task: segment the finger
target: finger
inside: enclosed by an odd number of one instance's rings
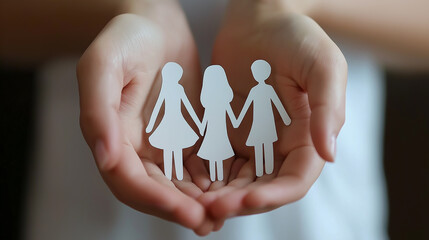
[[[276,167],[274,174],[265,174],[261,177],[255,177],[255,168],[254,161],[250,160],[245,163],[237,176],[237,178],[231,181],[222,191],[217,197],[215,201],[210,204],[210,214],[217,219],[227,218],[239,215],[248,214],[252,214],[256,211],[247,207],[243,202],[245,198],[252,190],[258,186],[263,185],[271,181],[276,177],[279,171],[280,167]],[[283,161],[277,160],[276,164],[280,165]],[[229,188],[229,191],[224,190],[225,188]]]
[[[222,181],[220,181],[219,182],[218,177],[216,172],[217,180],[213,182],[212,182],[208,190],[209,191],[215,191],[219,189],[220,189],[226,185],[227,185],[228,182],[231,169],[231,167],[234,161],[234,158],[230,158],[226,160],[223,160],[223,169],[222,169],[224,177]],[[216,167],[217,169],[217,164]]]
[[[324,162],[313,147],[303,147],[290,153],[284,162],[277,177],[271,181],[260,185],[252,189],[243,201],[245,206],[250,209],[258,210],[271,209],[279,207],[285,204],[293,202],[298,200],[304,196],[319,176],[324,165]]]
[[[210,178],[206,167],[203,160],[197,156],[198,155],[192,154],[189,159],[185,161],[185,167],[188,171],[191,178],[194,183],[204,192],[208,190],[211,184]]]
[[[184,180],[177,180],[175,177],[171,180],[167,179],[159,166],[153,162],[149,161],[143,161],[143,165],[149,177],[157,182],[166,186],[174,188],[175,187],[182,192],[187,195],[194,199],[199,198],[202,193],[201,189],[199,188],[192,182],[188,172],[184,168]]]
[[[120,106],[122,85],[122,73],[120,69],[119,63],[113,61],[104,54],[96,49],[90,47],[84,54],[79,62],[77,69],[77,74],[79,85],[80,107],[80,123],[83,134],[88,144],[92,150],[97,163],[100,168],[108,168],[116,163],[107,161],[118,159],[120,142],[119,141],[120,130],[119,118],[117,112]]]
[[[333,42],[328,40],[319,47],[325,51],[320,51],[312,64],[307,76],[306,81],[309,103],[311,110],[310,128],[312,139],[317,151],[323,159],[333,162],[335,157],[336,145],[336,139],[345,121],[345,96],[347,77],[347,64],[345,59],[341,52]]]
[[[225,221],[223,218],[222,220],[218,220],[216,221],[214,226],[213,231],[219,231],[223,226],[225,222]]]
[[[171,182],[166,180],[161,171],[146,171],[139,157],[130,144],[123,144],[121,154],[119,158],[112,167],[107,170],[100,169],[101,174],[111,190],[120,201],[139,211],[156,216],[171,221],[176,222],[188,228],[195,229],[201,225],[205,218],[205,208],[194,199],[184,194],[176,188]]]
[[[176,187],[185,194],[195,199],[199,197],[203,192],[196,184],[191,181],[187,180],[182,180],[172,179],[173,182]]]
[[[202,224],[196,229],[194,231],[197,235],[201,236],[205,236],[209,234],[209,233],[213,231],[215,225],[213,221],[207,218],[206,218]]]
[[[215,213],[210,215],[215,218],[213,219],[220,220],[225,219],[225,217],[222,217],[228,215],[227,213],[224,214],[219,212],[226,211],[228,210],[226,210],[217,208],[218,204],[213,204],[220,201],[221,198],[222,200],[226,194],[237,191],[250,183],[245,179],[237,179],[232,182],[226,186],[225,186],[214,191],[209,191],[204,193],[197,199],[209,212],[210,213]],[[223,207],[223,205],[219,206]]]
[[[228,179],[228,183],[232,181],[237,178],[238,175],[240,171],[243,167],[248,161],[246,159],[242,158],[236,158],[232,164],[230,172]]]
[[[197,199],[204,207],[209,208],[210,205],[219,198],[228,192],[234,191],[237,188],[230,186],[225,186],[221,188],[220,188],[215,191],[209,191],[204,193]]]
[[[224,219],[239,215],[237,214],[242,211],[244,207],[243,202],[244,198],[249,192],[249,188],[231,188],[231,190],[217,197],[215,201],[210,204],[209,209],[210,216],[216,219]]]
[[[207,193],[208,194],[213,194],[210,197],[210,201],[206,201],[204,204],[209,211],[211,216],[217,219],[225,219],[237,215],[243,208],[242,200],[247,194],[249,190],[247,186],[254,184],[255,176],[254,164],[252,164],[252,161],[247,161],[243,166],[236,178],[228,183],[228,185],[216,191]]]

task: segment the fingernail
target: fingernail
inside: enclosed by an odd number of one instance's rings
[[[95,146],[95,159],[97,164],[99,168],[103,168],[107,161],[107,157],[105,144],[100,140],[97,140]]]
[[[331,150],[332,158],[332,162],[334,162],[336,154],[336,141],[337,139],[335,135],[331,137]]]

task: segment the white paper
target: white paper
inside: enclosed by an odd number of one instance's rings
[[[178,82],[183,74],[183,70],[179,64],[171,62],[167,63],[162,70],[162,87],[146,130],[147,134],[152,131],[162,105],[165,104],[165,112],[160,123],[148,139],[151,145],[164,151],[164,172],[166,177],[171,180],[173,158],[177,179],[183,180],[183,170],[182,149],[193,146],[199,137],[188,124],[182,115],[181,103],[183,103],[204,138],[197,155],[201,158],[209,161],[210,180],[217,180],[223,181],[223,161],[235,155],[228,137],[227,124],[228,117],[234,128],[238,127],[244,118],[249,108],[253,103],[253,123],[245,145],[254,147],[256,172],[257,177],[262,176],[265,162],[265,174],[272,174],[274,167],[273,143],[278,140],[272,106],[273,102],[285,125],[289,125],[291,120],[273,87],[265,83],[271,73],[271,66],[265,60],[256,60],[251,67],[252,74],[258,84],[252,88],[237,120],[230,106],[233,96],[233,91],[230,86],[224,69],[218,65],[209,66],[204,72],[203,84],[200,101],[205,110],[202,122],[198,118],[187,97],[183,88]]]

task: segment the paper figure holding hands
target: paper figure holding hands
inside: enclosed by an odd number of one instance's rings
[[[226,122],[226,114],[229,117],[234,127],[238,127],[237,121],[230,105],[233,98],[233,92],[228,82],[224,69],[218,65],[210,66],[205,70],[201,95],[201,102],[205,110],[203,119],[200,130],[201,135],[204,135],[204,129],[206,132],[201,147],[197,154],[201,159],[209,160],[210,177],[212,181],[216,181],[216,167],[217,169],[217,177],[221,182],[223,179],[223,160],[227,159],[235,155],[228,137]]]
[[[291,120],[273,87],[264,83],[271,73],[271,66],[265,60],[257,60],[252,64],[251,69],[253,75],[258,84],[251,89],[238,119],[236,119],[230,105],[233,98],[233,92],[228,82],[224,69],[218,65],[208,67],[204,73],[203,86],[201,94],[201,102],[206,111],[201,124],[186,95],[182,86],[178,83],[183,74],[183,70],[179,64],[170,62],[165,65],[162,70],[162,87],[146,130],[147,134],[152,131],[162,105],[165,101],[165,109],[163,118],[157,128],[149,138],[149,142],[155,147],[164,150],[164,172],[166,177],[171,180],[173,156],[175,165],[176,176],[179,181],[183,179],[183,158],[182,153],[183,149],[193,146],[199,137],[188,124],[182,115],[181,106],[182,102],[203,136],[206,129],[204,139],[197,155],[203,159],[209,160],[211,181],[216,181],[216,172],[218,180],[223,180],[223,161],[235,155],[229,140],[226,125],[226,115],[230,118],[232,125],[236,128],[240,125],[250,106],[253,102],[253,123],[246,144],[248,146],[253,146],[255,150],[255,159],[256,175],[259,177],[263,175],[263,163],[265,158],[265,173],[272,174],[274,166],[273,143],[278,140],[271,101],[278,111],[285,125],[289,125]]]
[[[156,103],[146,130],[147,133],[151,132],[153,128],[163,102],[165,102],[165,108],[164,115],[159,125],[149,138],[150,145],[163,150],[164,164],[164,174],[170,181],[172,174],[172,161],[174,157],[176,176],[178,180],[183,180],[183,168],[182,149],[193,146],[199,137],[188,124],[184,118],[181,111],[181,103],[183,103],[196,125],[200,128],[200,122],[186,95],[183,87],[178,83],[183,74],[183,70],[179,64],[173,62],[169,62],[162,68],[162,84],[159,96]]]
[[[253,121],[249,135],[245,145],[249,146],[253,146],[255,151],[255,159],[256,175],[259,177],[263,175],[263,160],[265,157],[265,172],[270,175],[273,171],[274,166],[273,143],[278,140],[276,129],[274,116],[271,102],[273,102],[279,113],[285,125],[289,125],[291,120],[286,111],[274,89],[272,86],[266,84],[265,81],[271,75],[271,68],[267,61],[261,60],[257,60],[252,64],[251,68],[253,76],[258,83],[255,87],[252,88],[247,98],[243,108],[237,120],[239,125],[241,123],[249,107],[253,102]]]

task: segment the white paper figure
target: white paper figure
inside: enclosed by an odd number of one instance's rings
[[[230,143],[227,132],[226,119],[226,115],[227,113],[234,127],[238,127],[237,121],[230,105],[233,98],[233,92],[228,82],[224,69],[218,65],[210,66],[205,70],[201,95],[201,102],[205,110],[200,132],[202,136],[206,128],[206,133],[201,146],[197,154],[201,159],[209,160],[210,172],[210,177],[212,181],[216,181],[216,167],[217,169],[217,177],[221,182],[223,179],[223,160],[227,159],[235,155]]]
[[[263,175],[263,160],[265,157],[265,172],[270,175],[273,171],[274,166],[273,143],[278,140],[276,129],[274,116],[271,102],[273,102],[279,113],[285,125],[289,125],[291,120],[287,113],[278,96],[272,86],[266,84],[265,81],[271,75],[271,68],[267,61],[261,60],[257,60],[252,64],[251,69],[253,76],[258,83],[255,87],[252,88],[247,98],[243,108],[237,120],[239,125],[241,123],[249,107],[253,102],[253,121],[249,135],[245,145],[250,146],[254,146],[255,154],[255,159],[256,175],[259,177]]]
[[[183,170],[182,149],[193,146],[199,137],[188,124],[183,117],[181,110],[181,103],[183,103],[196,125],[200,128],[201,124],[184,91],[183,87],[178,83],[183,74],[183,70],[179,64],[173,62],[169,62],[162,68],[162,85],[158,99],[156,103],[146,130],[147,133],[151,132],[153,128],[163,102],[165,102],[165,108],[164,115],[159,125],[149,138],[150,145],[163,150],[164,164],[164,174],[170,181],[172,174],[172,161],[174,157],[176,176],[178,180],[183,180]]]

